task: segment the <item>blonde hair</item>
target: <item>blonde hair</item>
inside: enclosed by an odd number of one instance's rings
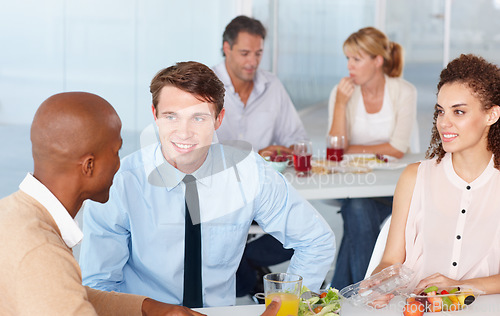
[[[379,55],[383,57],[384,61],[383,68],[384,73],[391,77],[400,77],[402,74],[404,62],[403,55],[403,47],[397,43],[390,41],[384,33],[373,27],[365,27],[350,35],[344,43],[343,47],[344,51],[350,51],[354,53],[358,53],[362,50],[373,58]]]

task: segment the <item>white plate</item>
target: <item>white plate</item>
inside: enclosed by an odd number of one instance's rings
[[[382,156],[388,161],[384,162],[376,158],[376,154],[345,154],[344,159],[345,163],[354,166],[368,167],[374,170],[393,170],[402,168],[406,167],[407,163],[402,163],[396,158],[392,156],[386,155]]]
[[[328,173],[366,173],[372,171],[372,169],[366,166],[360,165],[352,165],[346,161],[339,162],[331,161],[324,159],[312,159],[311,163],[313,167],[318,167],[326,169]],[[314,168],[313,171],[314,173]]]
[[[384,155],[383,157],[389,161],[384,162],[376,158],[376,154],[345,154],[343,161],[339,162],[331,161],[324,159],[313,157],[311,162],[312,166],[322,167],[327,170],[327,173],[365,173],[370,172],[373,170],[394,170],[406,167],[408,163],[399,162],[399,160],[392,156]]]
[[[376,155],[374,154],[344,154],[344,160],[366,159],[371,159],[375,160],[376,159]],[[390,162],[396,162],[399,160],[398,159],[392,156],[386,155],[381,155],[387,160],[388,164]]]

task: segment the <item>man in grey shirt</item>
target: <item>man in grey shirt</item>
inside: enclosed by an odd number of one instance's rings
[[[290,148],[296,141],[307,138],[307,134],[295,108],[287,92],[279,80],[274,74],[258,68],[262,57],[264,40],[267,32],[260,21],[244,16],[237,16],[227,26],[223,35],[223,53],[225,60],[213,68],[218,77],[224,84],[226,91],[225,100],[226,118],[217,132],[218,139],[222,142],[228,140],[239,140],[249,142],[259,154],[264,155],[280,149],[283,154],[291,154]]]
[[[226,111],[225,118],[217,132],[218,141],[244,141],[250,143],[253,149],[263,156],[270,156],[274,154],[291,155],[294,142],[307,138],[307,134],[296,110],[288,94],[278,78],[274,74],[258,68],[262,57],[264,40],[266,35],[266,30],[260,21],[246,16],[238,16],[227,25],[223,35],[223,45],[222,49],[225,60],[213,68],[218,77],[223,83],[226,90],[224,104]],[[270,271],[267,266],[276,264],[289,260],[293,254],[293,249],[284,249],[280,242],[269,235],[265,235],[248,243],[241,262],[237,272],[237,297],[262,291],[262,275]]]

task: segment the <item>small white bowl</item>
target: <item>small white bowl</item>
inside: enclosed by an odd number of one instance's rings
[[[263,158],[277,171],[281,173],[284,171],[289,164],[289,160],[288,160],[281,162],[277,162],[271,161],[269,156],[267,156]]]

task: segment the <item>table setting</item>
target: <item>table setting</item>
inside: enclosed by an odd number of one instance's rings
[[[414,272],[400,264],[395,264],[364,280],[340,290],[332,288],[322,290],[318,293],[311,292],[308,288],[302,285],[302,276],[286,273],[271,273],[264,276],[264,293],[259,293],[265,300],[265,304],[245,305],[194,309],[209,316],[227,316],[231,315],[246,316],[257,316],[262,314],[267,306],[275,296],[279,296],[282,302],[277,316],[356,316],[361,315],[402,316],[413,316],[434,315],[438,316],[455,315],[466,315],[470,316],[487,315],[500,315],[500,294],[487,295],[483,292],[465,285],[444,289],[439,289],[435,286],[430,286],[425,289],[407,289],[406,286]],[[383,308],[373,308],[373,302],[388,293],[392,293],[396,296]]]
[[[378,154],[364,153],[348,154],[344,153],[344,136],[327,136],[326,149],[325,153],[319,152],[314,156],[312,142],[305,140],[300,140],[294,144],[292,155],[285,155],[278,151],[263,157],[273,168],[282,173],[295,171],[296,177],[307,177],[313,174],[352,173],[366,173],[375,170],[394,170],[401,169],[407,166],[408,162],[391,156]]]
[[[350,154],[344,153],[344,144],[343,137],[336,137],[329,136],[326,141],[326,145],[324,150],[313,153],[313,147],[311,142],[307,140],[302,140],[295,143],[293,152],[290,156],[277,151],[264,157],[273,168],[282,173],[285,177],[303,197],[309,200],[320,199],[334,199],[368,197],[392,196],[399,176],[407,165],[424,159],[424,153],[408,153],[400,159],[385,155],[367,154]],[[334,147],[339,145],[341,148]]]

